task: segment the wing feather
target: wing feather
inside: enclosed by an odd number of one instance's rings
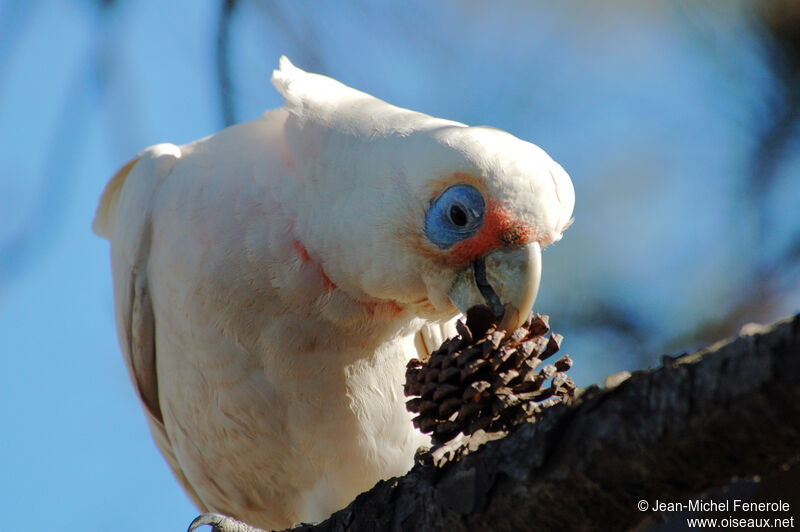
[[[101,198],[93,225],[94,231],[112,241],[112,270],[114,278],[115,310],[121,346],[129,373],[139,396],[146,409],[150,423],[163,431],[163,417],[159,402],[156,366],[155,323],[147,276],[148,262],[152,235],[150,209],[155,191],[180,157],[180,148],[171,144],[161,144],[150,148],[120,169],[108,183]]]

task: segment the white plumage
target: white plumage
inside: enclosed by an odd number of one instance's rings
[[[422,350],[433,350],[452,329],[452,318],[472,304],[488,302],[475,286],[474,263],[485,260],[488,280],[506,306],[505,325],[516,325],[530,309],[538,284],[538,249],[560,239],[573,211],[574,193],[568,175],[539,148],[496,129],[470,127],[392,106],[323,76],[305,73],[283,58],[272,80],[287,104],[255,120],[183,146],[154,145],[119,171],[104,191],[94,225],[95,231],[110,240],[119,339],[134,383],[144,405],[156,443],[191,498],[203,510],[223,513],[264,528],[282,528],[297,522],[322,520],[380,479],[405,473],[411,466],[415,449],[429,440],[412,427],[403,396],[404,364]]]

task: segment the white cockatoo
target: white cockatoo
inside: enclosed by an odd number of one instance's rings
[[[155,442],[187,493],[202,511],[218,512],[268,530],[322,520],[382,479],[403,474],[411,467],[415,450],[430,441],[413,427],[402,394],[406,362],[436,348],[452,330],[455,317],[477,303],[490,306],[508,330],[522,323],[529,314],[539,286],[542,248],[560,239],[571,219],[575,193],[567,173],[539,147],[491,127],[472,127],[399,108],[323,76],[305,73],[283,57],[271,80],[287,103],[257,119],[183,146],[160,144],[147,149],[113,176],[102,195],[93,228],[110,241],[117,327],[129,372],[145,409]]]

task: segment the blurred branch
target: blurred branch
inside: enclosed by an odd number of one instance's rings
[[[263,17],[283,36],[286,43],[295,49],[293,50],[281,50],[281,54],[290,54],[293,60],[305,70],[322,73],[327,72],[321,54],[320,33],[322,29],[316,26],[313,17],[308,15],[306,11],[295,8],[295,12],[300,12],[297,23],[292,20],[291,11],[292,4],[270,0],[254,0],[253,5],[261,10]]]
[[[570,318],[576,322],[576,326],[583,330],[590,329],[598,329],[615,333],[625,339],[636,350],[640,352],[644,350],[648,344],[648,340],[655,332],[641,320],[641,314],[635,310],[630,308],[620,301],[607,299],[593,299],[588,302],[583,302],[579,308],[570,312]]]
[[[773,81],[767,84],[752,126],[756,137],[755,148],[745,175],[749,192],[743,194],[745,209],[750,211],[754,218],[753,234],[759,240],[769,235],[770,193],[781,171],[791,146],[796,143],[800,127],[800,4],[795,0],[776,0],[768,2],[752,1],[751,24],[754,35],[761,40],[765,65]],[[768,319],[780,305],[783,292],[784,276],[800,263],[800,235],[796,235],[778,256],[755,253],[748,256],[749,262],[747,280],[730,305],[720,311],[714,319],[696,325],[691,331],[672,341],[671,345],[701,344],[732,333],[746,321]]]
[[[91,122],[87,119],[94,101],[91,97],[99,95],[95,81],[100,80],[102,85],[101,67],[103,63],[101,58],[107,48],[103,40],[103,29],[108,20],[106,16],[109,11],[110,3],[96,6],[99,17],[93,42],[86,50],[84,58],[75,66],[49,139],[42,148],[45,160],[40,194],[34,207],[18,231],[0,243],[0,280],[6,284],[30,263],[34,254],[41,252],[59,233],[61,226],[59,222],[69,204],[68,198],[74,183],[66,179],[75,163],[75,158],[81,144],[87,137],[85,130]],[[54,40],[54,46],[58,46],[58,42]]]
[[[624,361],[625,367],[636,367],[642,364],[652,364],[651,353],[657,350],[657,345],[652,339],[658,335],[656,329],[645,321],[645,314],[621,301],[604,298],[597,294],[584,294],[579,301],[568,306],[564,310],[563,330],[581,331],[583,335],[590,335],[599,343],[607,342],[624,348],[624,352],[614,349],[614,356]]]
[[[232,83],[230,63],[230,36],[233,13],[237,4],[236,0],[223,0],[216,40],[216,61],[217,79],[223,123],[226,128],[236,122],[235,112],[232,93]]]
[[[30,0],[25,2],[7,2],[0,4],[0,28],[4,28],[0,33],[0,87],[2,87],[4,74],[8,72],[7,66],[11,57],[16,49],[17,42],[24,33],[34,13],[38,7],[39,0]]]
[[[776,0],[769,2],[755,2],[757,33],[761,36],[766,56],[766,61],[774,78],[775,82],[768,94],[769,111],[759,133],[759,142],[750,176],[754,188],[762,197],[772,184],[778,172],[778,168],[785,157],[786,149],[796,138],[800,116],[800,4],[794,0]]]

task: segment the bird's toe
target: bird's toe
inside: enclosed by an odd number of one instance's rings
[[[230,517],[215,513],[205,513],[194,519],[186,532],[193,532],[200,527],[207,525],[211,526],[213,532],[267,532],[251,526],[243,522],[237,520]]]

